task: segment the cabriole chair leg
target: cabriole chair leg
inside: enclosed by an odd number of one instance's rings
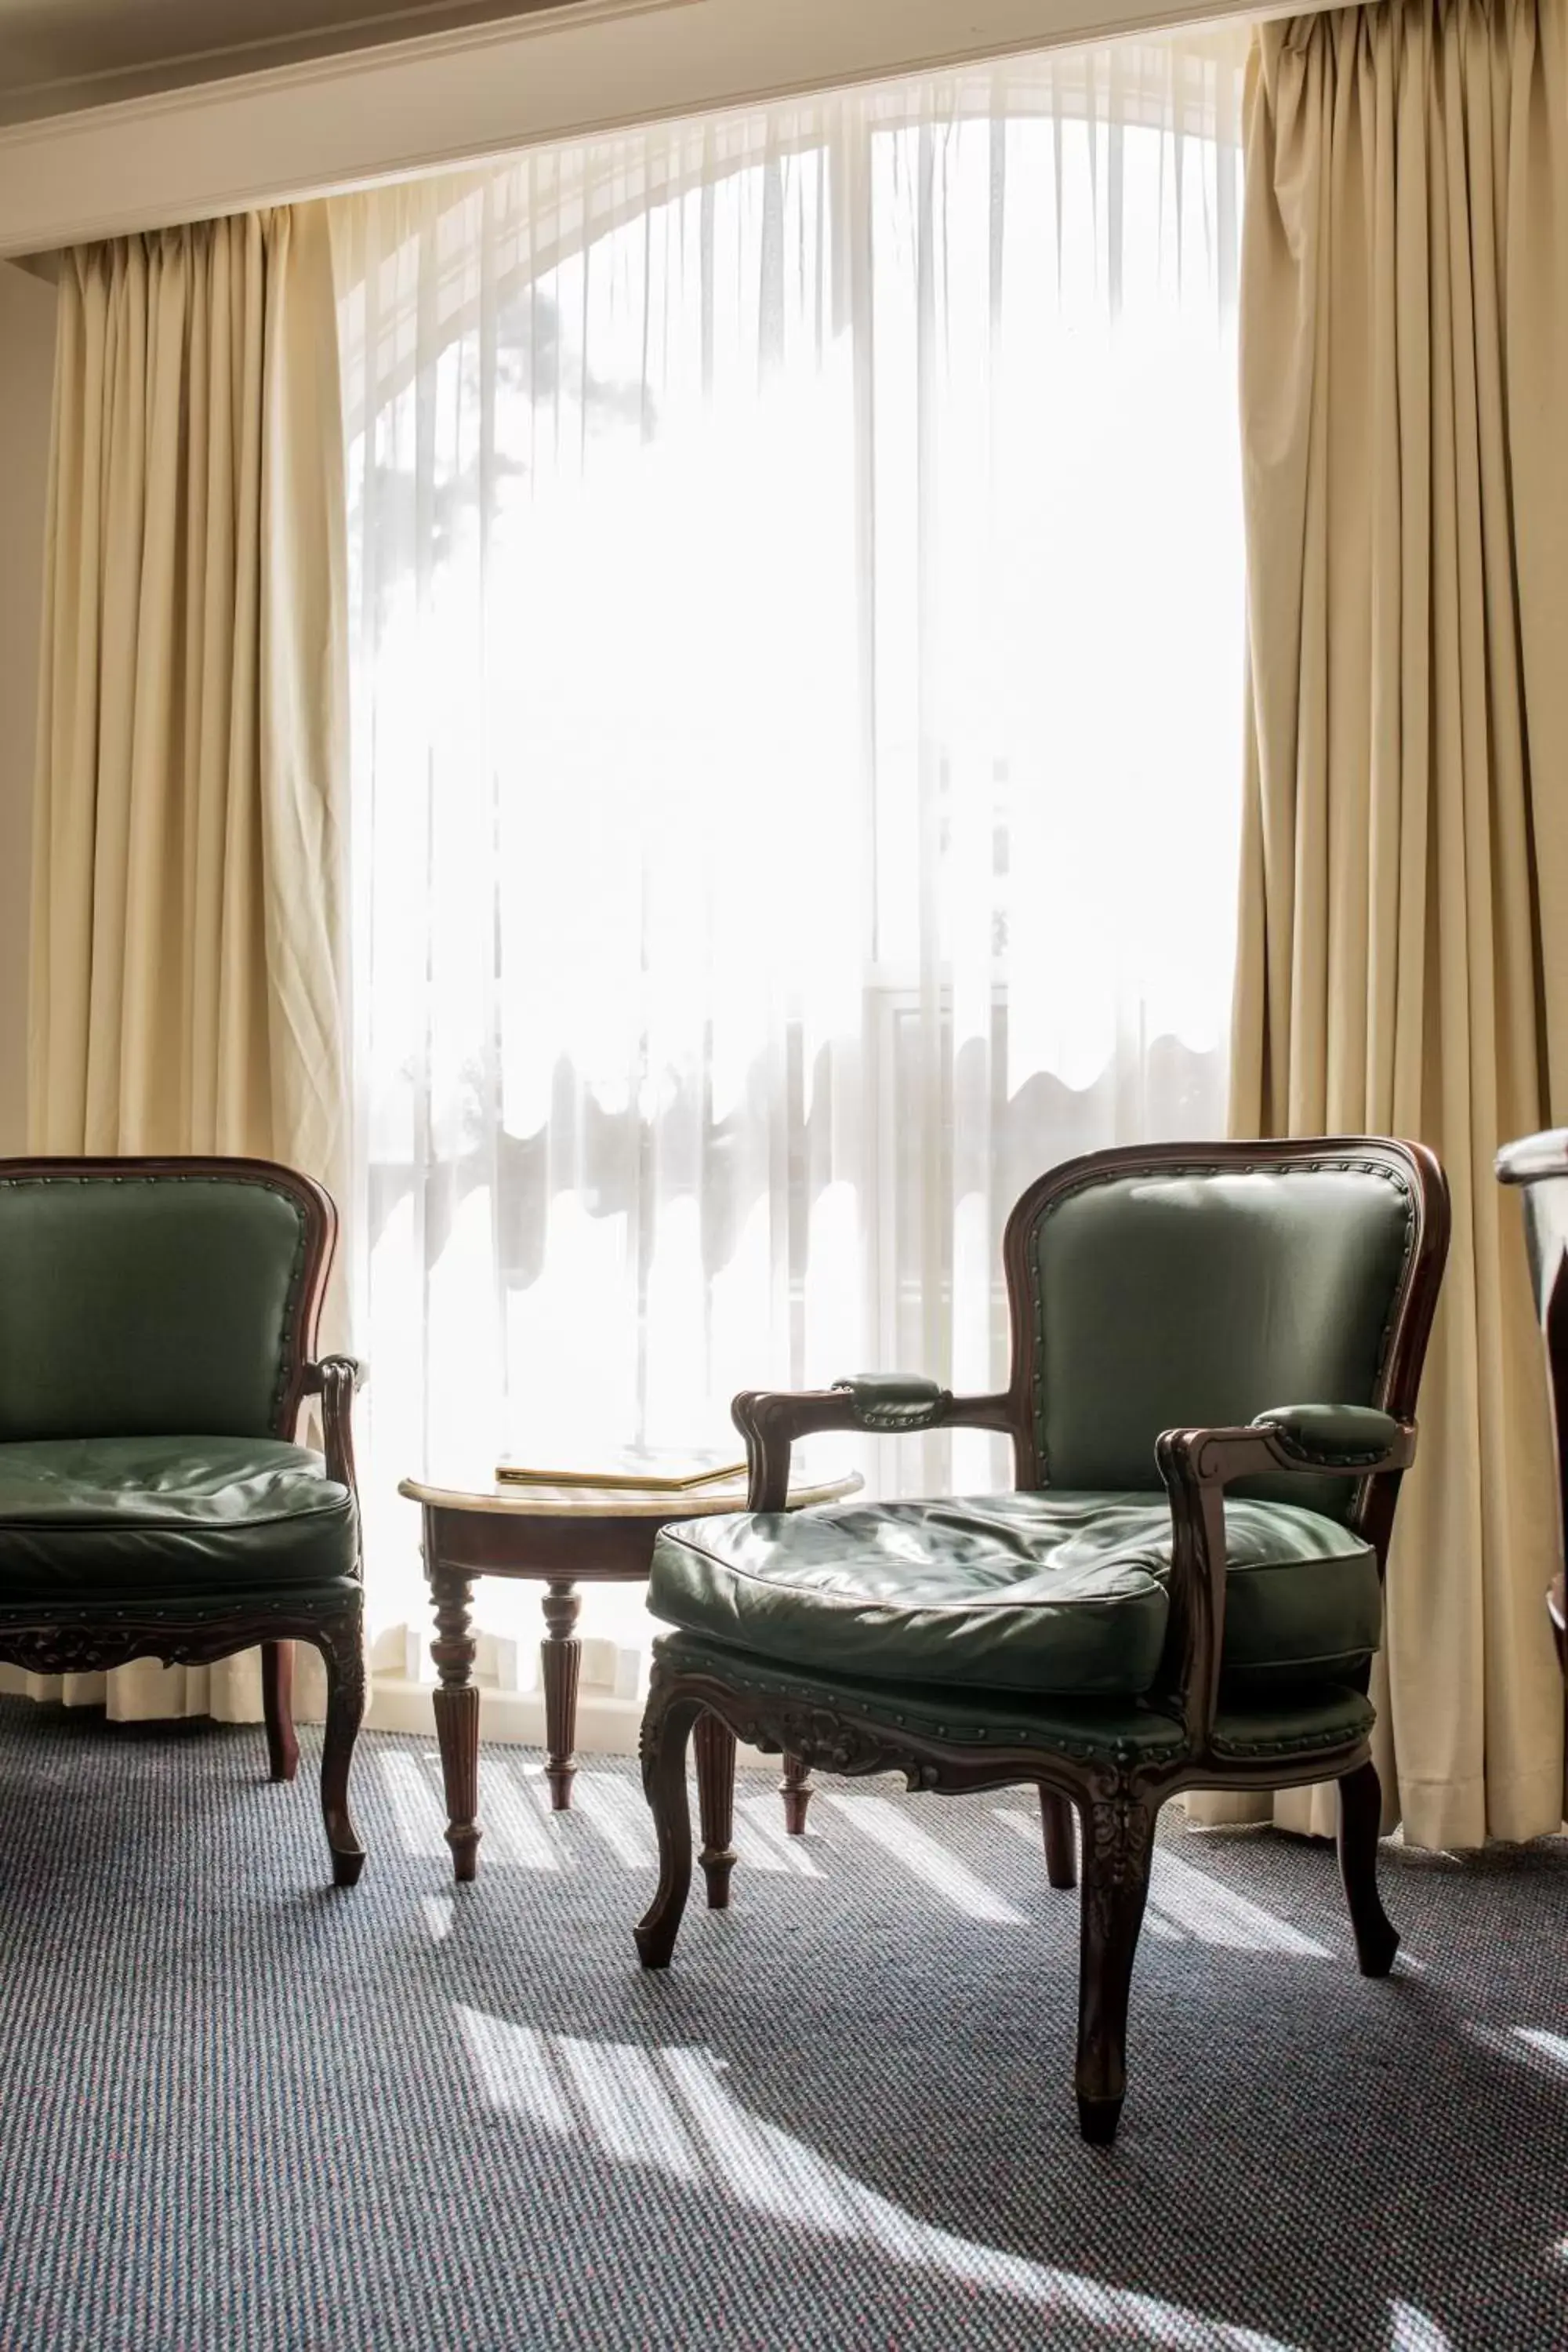
[[[633,1932],[641,1962],[645,1969],[661,1969],[669,1965],[689,1889],[692,1862],[691,1834],[686,1777],[686,1753],[692,1728],[701,1710],[696,1701],[679,1699],[660,1705],[651,1699],[642,1727],[642,1773],[645,1793],[653,1813],[658,1846],[660,1875],[654,1900]]]
[[[798,1836],[805,1835],[809,1801],[814,1792],[810,1781],[811,1765],[798,1756],[785,1752],[783,1758],[779,1793],[783,1801],[786,1834]]]
[[[1131,1976],[1148,1890],[1157,1806],[1134,1790],[1121,1790],[1087,1806],[1083,1813],[1082,1900],[1079,2013],[1076,2084],[1081,2134],[1090,2144],[1108,2145],[1115,2136],[1125,2091],[1125,2039]]]
[[[1389,1975],[1401,1940],[1384,1910],[1377,1885],[1376,1867],[1382,1809],[1381,1787],[1374,1765],[1369,1760],[1340,1780],[1339,1862],[1362,1974],[1376,1979]]]
[[[1054,1889],[1070,1889],[1078,1884],[1072,1801],[1043,1786],[1038,1791],[1048,1883]]]
[[[300,1751],[292,1720],[291,1701],[293,1669],[293,1643],[276,1640],[262,1644],[262,1683],[264,1713],[271,1780],[282,1782],[292,1781],[297,1770]]]
[[[349,1809],[348,1785],[354,1747],[365,1706],[365,1677],[362,1623],[358,1611],[346,1625],[323,1630],[318,1640],[327,1673],[328,1693],[321,1774],[321,1804],[327,1837],[332,1853],[334,1884],[352,1887],[362,1874],[365,1855]]]

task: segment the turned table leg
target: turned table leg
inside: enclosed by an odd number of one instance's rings
[[[479,1695],[471,1679],[476,1646],[468,1618],[472,1587],[466,1579],[436,1569],[430,1577],[437,1632],[430,1651],[441,1679],[433,1697],[448,1822],[445,1835],[453,1855],[455,1879],[461,1882],[474,1879],[481,1832],[476,1821]]]
[[[571,1580],[551,1580],[542,1604],[548,1634],[541,1648],[547,1745],[546,1770],[552,1811],[569,1810],[572,1782],[576,1768],[574,1747],[581,1645],[574,1633],[582,1603]]]

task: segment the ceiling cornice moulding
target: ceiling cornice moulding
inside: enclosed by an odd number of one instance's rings
[[[642,121],[773,99],[797,92],[1192,21],[1189,0],[564,0],[561,6],[121,100],[0,129],[0,257],[20,255],[404,176]],[[1207,0],[1205,21],[1248,13],[1235,0]]]
[[[493,51],[511,51],[564,26],[574,26],[704,5],[704,0],[543,0],[526,13],[409,35],[281,63],[242,65],[243,49],[228,52],[237,59],[233,72],[115,99],[95,100],[80,107],[0,125],[0,146],[44,144],[62,131],[70,136],[163,118],[199,115],[233,98],[267,100],[323,84],[340,90],[385,63],[413,72],[428,62],[476,57]]]

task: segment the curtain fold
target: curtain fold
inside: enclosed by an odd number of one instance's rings
[[[250,1154],[284,1160],[321,1179],[342,1200],[348,1171],[345,978],[346,593],[337,333],[329,230],[321,207],[287,208],[79,248],[63,257],[47,540],[33,884],[29,1125],[37,1152]],[[132,1665],[107,1678],[110,1714],[260,1716],[255,1654],[210,1670]],[[104,1696],[104,1677],[70,1677],[68,1698]]]
[[[1562,1711],[1542,1601],[1556,1547],[1549,1431],[1517,1213],[1491,1173],[1500,1141],[1568,1118],[1568,11],[1554,0],[1400,0],[1259,28],[1248,69],[1240,335],[1243,456],[1249,570],[1250,713],[1230,1121],[1237,1134],[1394,1129],[1436,1148],[1454,1188],[1454,1243],[1422,1400],[1421,1459],[1405,1488],[1389,1581],[1382,1721],[1388,1793],[1411,1843],[1442,1848],[1554,1832],[1563,1821]],[[1330,1829],[1333,1791],[1296,1792],[1275,1806],[1289,1826]]]

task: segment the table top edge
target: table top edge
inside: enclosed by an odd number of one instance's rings
[[[411,1476],[399,1480],[397,1494],[427,1508],[519,1517],[581,1518],[586,1520],[660,1518],[668,1521],[744,1512],[747,1507],[743,1488],[679,1493],[518,1485],[513,1489],[450,1486]],[[846,1499],[862,1489],[864,1481],[858,1473],[850,1472],[835,1478],[804,1482],[790,1488],[786,1507],[793,1510]]]

